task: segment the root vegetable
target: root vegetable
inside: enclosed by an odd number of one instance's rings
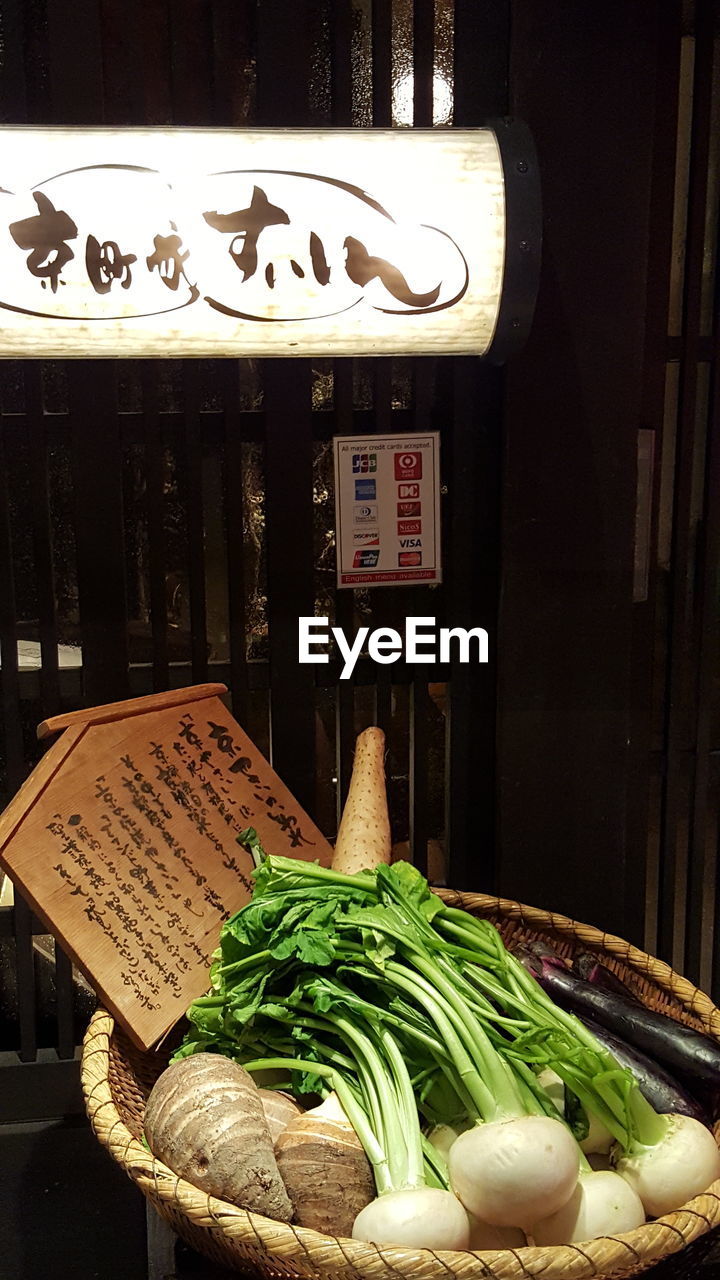
[[[331,1094],[323,1103],[293,1120],[275,1142],[275,1153],[279,1170],[295,1208],[295,1221],[301,1225],[331,1235],[349,1237],[358,1214],[376,1195],[372,1169],[364,1150],[335,1094]]]
[[[561,1121],[545,1116],[530,1115],[524,1117],[480,1125],[461,1135],[450,1149],[448,1160],[451,1186],[467,1210],[482,1221],[498,1226],[513,1226],[528,1230],[535,1222],[560,1208],[571,1196],[577,1183],[580,1161],[579,1149],[571,1133]]]
[[[588,1134],[580,1143],[581,1150],[586,1154],[608,1155],[614,1144],[614,1138],[610,1131],[600,1118],[590,1109],[587,1109],[587,1116],[589,1125]]]
[[[720,1153],[712,1133],[700,1122],[689,1116],[672,1114],[658,1118],[667,1122],[664,1134],[651,1145],[643,1146],[637,1144],[616,1161],[617,1172],[635,1189],[650,1216],[657,1217],[680,1208],[685,1203],[708,1188],[711,1183],[720,1177]]]
[[[380,1196],[360,1212],[354,1223],[351,1237],[379,1245],[390,1245],[439,1250],[462,1250],[468,1247],[470,1226],[467,1214],[459,1200],[450,1192],[435,1188],[425,1187],[393,1191]]]
[[[613,1135],[592,1110],[587,1109],[588,1133],[579,1143],[581,1150],[586,1154],[598,1154],[606,1156],[610,1151],[614,1141]],[[546,1068],[538,1074],[538,1081],[543,1087],[561,1115],[565,1114],[566,1101],[565,1096],[565,1086],[561,1077],[551,1068]]]
[[[260,1088],[259,1092],[263,1109],[270,1133],[271,1139],[274,1145],[287,1127],[295,1120],[306,1113],[298,1102],[287,1093],[268,1089]]]
[[[428,1140],[443,1157],[447,1161],[448,1156],[450,1149],[459,1136],[458,1130],[446,1124],[442,1123],[434,1126],[428,1135]]]
[[[630,1184],[613,1171],[582,1172],[569,1201],[554,1213],[535,1224],[529,1233],[538,1246],[554,1246],[568,1243],[588,1241],[602,1235],[614,1235],[635,1229],[645,1222],[645,1211],[641,1200]]]
[[[239,1206],[286,1223],[292,1219],[292,1207],[278,1170],[259,1092],[250,1075],[235,1062],[218,1054],[198,1053],[174,1062],[159,1078],[148,1097],[144,1122],[145,1136],[153,1154],[174,1172],[200,1189]]]
[[[365,730],[358,736],[350,785],[336,841],[332,865],[334,871],[351,874],[382,864],[389,864],[391,859],[391,835],[386,793],[384,760],[385,738],[381,729],[372,727]]]

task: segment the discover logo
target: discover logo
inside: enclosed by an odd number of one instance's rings
[[[483,628],[437,628],[435,617],[411,616],[406,618],[404,635],[395,629],[387,627],[376,628],[360,627],[350,642],[340,627],[329,627],[329,617],[301,616],[298,620],[298,660],[300,664],[329,663],[328,647],[334,641],[344,661],[340,679],[349,679],[359,658],[365,649],[373,661],[384,665],[394,663],[402,656],[406,662],[422,664],[449,663],[455,654],[460,663],[488,663],[488,632]]]

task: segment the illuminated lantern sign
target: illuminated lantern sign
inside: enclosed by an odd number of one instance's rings
[[[0,309],[2,313],[1,356],[226,356],[435,353],[504,354],[501,330],[525,329],[532,298],[511,297],[503,327],[500,301],[510,273],[511,185],[504,167],[504,138],[493,130],[402,131],[48,130],[9,127],[0,130],[3,162],[0,196]],[[525,227],[521,241],[525,257],[537,268],[538,237]],[[532,175],[533,158],[513,163],[513,175]],[[517,130],[506,125],[516,155]]]

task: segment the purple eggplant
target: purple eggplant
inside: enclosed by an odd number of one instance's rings
[[[593,1033],[596,1038],[614,1057],[621,1067],[628,1068],[636,1080],[640,1091],[658,1113],[676,1113],[690,1116],[710,1127],[710,1118],[703,1106],[694,1098],[664,1069],[639,1050],[630,1046],[617,1036],[611,1033],[592,1019],[583,1017],[581,1021]]]
[[[543,945],[530,944],[515,953],[556,1003],[583,1018],[589,1017],[633,1047],[648,1055],[651,1059],[669,1069],[674,1076],[694,1093],[715,1097],[720,1087],[720,1046],[703,1034],[639,1003],[634,999],[608,991],[577,976],[555,952]]]
[[[640,1003],[635,994],[626,984],[609,969],[599,961],[596,955],[591,952],[584,951],[575,955],[572,962],[572,971],[585,981],[636,1003]]]

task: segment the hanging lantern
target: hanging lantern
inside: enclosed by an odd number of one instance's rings
[[[0,309],[4,312],[0,353],[5,357],[253,356],[471,354],[504,359],[527,333],[532,314],[539,261],[539,204],[536,160],[525,128],[505,120],[492,128],[376,131],[2,128],[3,187],[0,191]]]

